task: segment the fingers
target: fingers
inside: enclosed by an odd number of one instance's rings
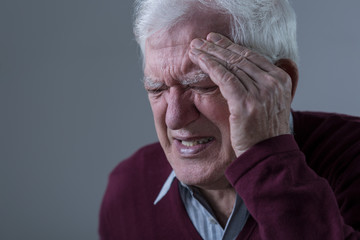
[[[270,62],[264,57],[242,46],[236,44],[227,38],[219,34],[209,33],[206,39],[195,39],[191,42],[189,54],[190,59],[201,68],[204,72],[208,74],[212,81],[219,86],[221,93],[227,102],[230,114],[229,119],[232,146],[237,157],[244,151],[258,142],[271,137],[289,133],[288,120],[290,112],[291,94],[291,83],[289,75],[284,71]]]
[[[213,82],[218,85],[221,92],[225,99],[227,99],[229,103],[232,102],[240,101],[240,97],[244,95],[248,90],[250,86],[246,86],[251,80],[244,72],[241,77],[242,81],[239,81],[239,78],[241,70],[239,70],[237,75],[230,71],[224,66],[224,62],[208,54],[204,54],[200,51],[191,51],[190,56],[196,64],[198,64],[205,73],[209,75]]]
[[[270,62],[264,57],[251,51],[247,48],[243,46],[234,43],[229,39],[217,33],[209,33],[207,36],[206,40],[218,46],[228,50],[241,56],[248,59],[250,61],[257,65],[265,71],[271,72],[274,68],[274,65]]]
[[[241,69],[235,65],[229,66],[229,64],[224,60],[215,56],[208,54],[196,49],[195,49],[190,52],[190,56],[196,64],[200,66],[220,88],[220,90],[223,88],[238,89],[236,90],[244,93],[249,91],[254,92],[256,89],[256,83]],[[238,87],[242,86],[242,88]]]
[[[223,96],[227,101],[230,114],[229,119],[232,146],[237,156],[256,143],[268,138],[288,133],[289,129],[288,119],[290,114],[291,92],[291,83],[289,75],[284,71],[270,62],[264,57],[242,46],[236,44],[227,38],[219,34],[209,33],[206,39],[195,39],[191,42],[189,56],[191,60],[207,73],[213,82],[218,85]]]
[[[191,50],[189,55],[193,62],[200,66],[204,72],[208,74],[215,84],[219,86],[222,93],[225,98],[228,99],[229,94],[235,94],[234,90],[236,88],[237,94],[246,95],[247,91],[257,95],[258,89],[256,79],[261,78],[260,73],[264,72],[245,58],[226,49],[220,47],[211,43],[205,43],[205,41],[196,39],[192,44],[193,48]],[[200,50],[194,46],[196,45],[204,51]],[[205,48],[201,48],[201,45],[206,46]],[[197,41],[202,41],[197,43]]]
[[[201,55],[210,55],[215,57],[218,61],[221,64],[230,71],[240,69],[248,75],[255,81],[258,79],[261,79],[261,75],[264,71],[258,67],[258,66],[247,59],[247,56],[250,55],[249,50],[243,50],[242,52],[236,53],[228,49],[207,41],[198,39],[195,39],[191,44],[192,49],[191,52],[196,56],[201,57]]]
[[[282,88],[284,87],[288,88],[291,83],[290,79],[287,73],[273,64],[264,57],[244,47],[234,43],[226,37],[216,33],[209,33],[206,40],[200,39],[194,39],[191,44],[190,58],[196,63],[202,62],[202,66],[207,66],[208,75],[217,75],[217,77],[224,75],[226,70],[232,73],[233,77],[237,77],[242,84],[245,90],[256,93],[256,90],[260,90],[274,87],[275,86]],[[214,81],[221,80],[224,78],[212,78]],[[230,74],[226,73],[228,78]],[[209,64],[205,62],[209,60]],[[211,63],[211,69],[209,66]]]

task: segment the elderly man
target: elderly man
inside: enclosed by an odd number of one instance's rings
[[[290,111],[298,80],[295,15],[287,0],[139,0],[136,10],[135,34],[144,56],[144,83],[152,109],[159,142],[142,148],[128,159],[120,163],[111,174],[108,187],[103,200],[100,217],[100,239],[287,239],[360,239],[360,119],[353,117],[333,114]]]

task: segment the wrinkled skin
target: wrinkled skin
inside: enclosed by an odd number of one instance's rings
[[[229,184],[224,175],[226,168],[239,156],[253,145],[266,139],[276,136],[289,133],[289,118],[291,101],[295,91],[297,80],[297,70],[294,63],[285,59],[273,64],[263,57],[242,46],[235,44],[225,36],[229,35],[224,26],[228,26],[228,18],[210,13],[200,13],[194,15],[190,21],[178,24],[168,31],[155,33],[146,40],[145,65],[144,73],[146,78],[145,83],[153,113],[156,130],[159,140],[168,160],[175,172],[178,179],[187,184],[210,190],[224,189],[228,188]]]
[[[277,136],[290,133],[289,120],[291,100],[295,90],[292,90],[292,78],[282,69],[274,65],[263,57],[242,46],[235,44],[227,38],[219,34],[211,33],[207,35],[206,40],[200,39],[196,39],[192,41],[191,46],[190,57],[193,62],[201,67],[219,87],[222,94],[228,103],[230,115],[229,117],[231,137],[231,143],[237,157],[252,146],[266,139]],[[296,69],[295,64],[288,60],[283,59],[277,62],[277,66],[287,67],[292,66]]]

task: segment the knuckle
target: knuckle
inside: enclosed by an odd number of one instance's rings
[[[228,71],[223,71],[222,73],[221,80],[222,78],[222,83],[225,85],[227,85],[234,81],[235,79],[234,75]]]
[[[220,70],[222,71],[218,73],[218,81],[220,89],[226,87],[224,88],[228,88],[230,86],[234,87],[237,79],[236,78],[233,73],[230,72],[226,70]]]
[[[207,42],[202,46],[202,50],[209,51],[207,52],[212,52],[216,51],[216,48],[214,44],[208,43]]]
[[[291,79],[289,75],[284,71],[280,71],[279,75],[279,79],[285,83],[291,81]]]
[[[244,49],[241,53],[244,58],[247,58],[252,56],[253,54],[250,50],[246,49]]]
[[[230,70],[237,76],[242,76],[246,74],[242,71],[244,70],[242,70],[236,66],[233,66]]]
[[[252,51],[243,46],[236,44],[231,44],[226,48],[229,50],[235,52],[240,55],[246,57],[250,56],[252,53]]]
[[[246,59],[241,55],[236,54],[232,54],[228,57],[227,62],[227,63],[229,66],[227,67],[232,68],[232,65],[240,65],[245,64]]]
[[[218,72],[222,75],[223,75],[223,71],[225,71],[225,69],[222,69],[224,68],[220,66],[222,65],[215,61],[208,61],[207,64],[208,64],[208,68],[212,71],[214,71]]]
[[[263,76],[264,80],[264,86],[262,89],[262,95],[269,96],[275,94],[277,94],[281,88],[281,84],[280,83],[277,79],[272,76],[268,74],[267,74]]]
[[[264,74],[263,78],[267,86],[276,85],[277,81],[278,83],[277,79],[275,79],[272,75],[268,74]]]
[[[224,47],[224,48],[228,49],[233,45],[235,44],[228,39],[224,37],[221,39],[221,40],[216,43],[217,44]]]
[[[280,81],[286,83],[284,82],[291,81],[291,79],[288,73],[282,69],[280,68],[276,68],[278,69],[273,70],[272,75],[277,76],[279,80]]]
[[[266,88],[263,88],[261,92],[261,96],[266,99],[270,99],[270,95],[271,96],[277,91],[274,89],[272,89],[268,87],[264,87]]]
[[[283,84],[284,88],[289,89],[293,88],[292,87],[292,81],[290,76],[288,74],[286,78],[283,79],[285,79]]]

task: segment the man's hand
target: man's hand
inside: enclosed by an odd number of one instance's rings
[[[289,120],[290,110],[290,106],[292,99],[292,82],[290,76],[283,70],[270,62],[262,56],[242,46],[236,44],[227,38],[219,34],[213,33],[209,33],[206,40],[200,39],[195,39],[191,42],[190,59],[204,71],[219,88],[228,105],[230,114],[229,118],[231,135],[232,146],[237,157],[257,143],[266,139],[277,136],[290,133]]]

